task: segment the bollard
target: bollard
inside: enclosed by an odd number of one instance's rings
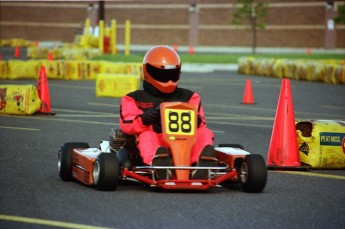
[[[130,30],[131,24],[130,20],[126,20],[125,25],[125,55],[129,55],[130,53]]]
[[[101,20],[99,22],[99,49],[102,54],[104,53],[104,22],[105,21]]]
[[[117,43],[116,38],[117,38],[116,29],[117,23],[116,25],[116,20],[112,19],[114,20],[111,20],[111,24],[110,39],[111,54],[116,54],[117,52],[117,46],[116,41]]]

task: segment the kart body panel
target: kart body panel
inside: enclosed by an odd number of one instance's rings
[[[228,165],[229,167],[234,168],[235,166],[235,160],[238,159],[244,158],[245,156],[250,154],[250,153],[244,150],[239,148],[227,147],[215,147],[216,157],[218,160]]]
[[[162,103],[160,106],[160,110],[162,119],[162,131],[164,138],[165,142],[169,145],[173,160],[174,166],[190,166],[191,151],[196,141],[196,132],[197,120],[196,118],[197,110],[196,106],[187,103],[175,102],[169,103]],[[175,171],[177,180],[187,180],[189,177],[189,170],[178,169]]]
[[[102,151],[96,148],[79,149],[77,148],[78,149],[73,149],[72,156],[72,161],[73,165],[72,170],[72,175],[74,178],[87,185],[93,185],[94,183],[92,173],[93,169],[93,165],[97,157],[101,152]]]

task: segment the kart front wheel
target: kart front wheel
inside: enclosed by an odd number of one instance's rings
[[[118,185],[119,181],[120,167],[119,161],[115,154],[111,153],[103,153],[99,154],[93,166],[93,177],[96,188],[102,191],[112,191],[116,189]]]
[[[262,156],[257,154],[250,154],[245,157],[242,162],[239,169],[238,170],[240,181],[242,185],[243,190],[246,192],[253,193],[257,193],[261,192],[264,188],[266,184],[267,178],[267,169],[265,163],[265,162]]]
[[[65,181],[70,181],[72,178],[72,155],[73,149],[78,148],[89,148],[89,144],[88,143],[80,142],[68,142],[70,143],[65,143],[60,149],[58,152],[58,170],[60,178]]]

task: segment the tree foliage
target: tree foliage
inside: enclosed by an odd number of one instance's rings
[[[252,34],[252,52],[255,53],[256,45],[256,30],[259,29],[265,29],[266,25],[264,19],[267,13],[268,4],[267,3],[257,2],[257,3],[252,0],[237,0],[235,5],[235,9],[232,15],[232,23],[235,24],[249,23],[251,28]]]
[[[337,13],[338,11],[338,15],[334,18],[334,22],[337,23],[345,23],[345,5],[339,5],[338,8]]]

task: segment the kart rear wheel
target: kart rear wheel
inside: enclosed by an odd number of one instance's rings
[[[116,189],[119,183],[120,167],[119,161],[115,154],[111,153],[102,153],[100,154],[99,154],[95,162],[94,161],[93,172],[93,177],[96,188],[102,191],[112,191]]]
[[[80,142],[68,142],[70,143],[65,143],[61,148],[58,153],[58,170],[60,178],[65,181],[70,181],[72,178],[72,152],[74,148],[89,148],[89,144],[88,143]]]
[[[250,154],[245,157],[242,162],[239,169],[238,168],[240,181],[241,182],[243,190],[246,192],[253,193],[257,193],[261,192],[264,188],[266,184],[267,178],[267,169],[265,163],[265,162],[262,156],[257,154]]]

